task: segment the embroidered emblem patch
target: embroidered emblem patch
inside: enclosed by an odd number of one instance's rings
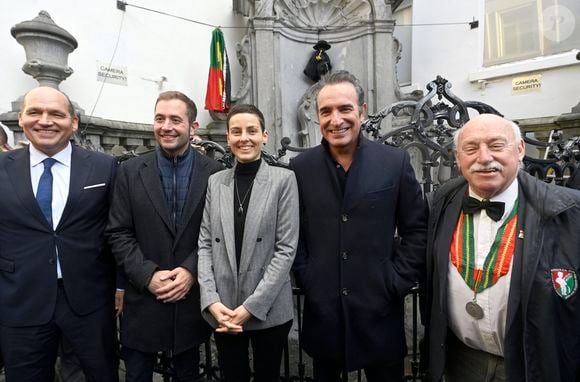
[[[572,296],[576,292],[578,283],[576,273],[571,270],[563,269],[557,268],[559,269],[552,269],[551,272],[552,280],[552,284],[556,293],[562,298],[566,300]]]

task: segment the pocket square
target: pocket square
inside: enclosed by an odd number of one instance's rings
[[[84,186],[83,190],[84,189],[85,190],[94,188],[103,187],[107,184],[105,183],[101,183],[97,184]]]

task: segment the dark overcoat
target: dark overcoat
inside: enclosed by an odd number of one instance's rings
[[[107,235],[118,264],[123,269],[127,282],[123,316],[121,341],[124,346],[144,352],[152,352],[168,350],[179,353],[198,345],[209,337],[210,329],[200,314],[199,286],[196,281],[185,299],[175,303],[160,303],[146,287],[156,270],[169,270],[180,266],[188,269],[197,281],[197,242],[204,205],[208,176],[223,168],[220,164],[194,151],[194,161],[190,183],[182,218],[183,224],[177,229],[173,226],[163,190],[155,152],[123,162],[119,167],[107,228]]]
[[[578,224],[580,220],[580,192],[544,183],[521,171],[518,175],[519,187],[518,236],[513,259],[505,334],[504,353],[507,380],[511,382],[522,381],[534,382],[553,381],[580,381],[580,294],[578,290],[578,277],[580,270],[580,239]],[[465,178],[457,178],[446,183],[438,189],[434,196],[429,221],[428,260],[427,264],[429,284],[427,299],[430,314],[427,328],[429,371],[430,380],[441,381],[444,373],[446,340],[448,331],[447,280],[451,240],[461,209],[461,200],[468,190]],[[553,273],[562,270],[570,273],[574,279],[569,295],[561,296],[557,293]]]
[[[424,201],[407,153],[400,149],[372,142],[362,137],[348,173],[344,195],[342,195],[336,174],[336,164],[331,158],[323,144],[307,151],[292,160],[291,165],[295,172],[299,188],[301,220],[300,240],[294,269],[297,282],[305,291],[303,334],[304,349],[312,356],[340,364],[351,370],[386,361],[402,359],[406,352],[403,318],[403,298],[421,274],[424,264],[426,232],[426,211]],[[395,230],[401,240],[395,241]]]

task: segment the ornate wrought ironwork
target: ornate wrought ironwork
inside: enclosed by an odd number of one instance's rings
[[[235,163],[235,158],[229,147],[225,147],[213,141],[205,140],[199,140],[201,141],[192,142],[192,147],[202,153],[221,163],[227,168],[232,168]],[[288,167],[288,163],[280,160],[280,156],[276,156],[263,149],[262,152],[262,157],[267,164],[277,166],[284,167]],[[132,150],[126,152],[119,156],[117,156],[118,161],[121,162],[128,159],[151,152],[154,150],[149,150],[139,153]],[[85,146],[86,149],[91,147]]]
[[[417,152],[421,161],[422,181],[425,192],[433,191],[434,183],[432,178],[433,168],[439,168],[437,183],[441,183],[450,178],[457,176],[457,168],[453,152],[453,133],[469,120],[469,111],[473,110],[480,114],[487,113],[503,116],[498,110],[487,104],[477,101],[463,101],[451,92],[451,82],[439,76],[427,85],[428,94],[419,101],[404,101],[393,104],[372,115],[364,122],[361,128],[377,141]],[[564,141],[561,134],[552,134],[552,140],[547,144],[525,136],[524,140],[527,144],[547,149],[549,153],[548,159],[538,159],[526,155],[524,159],[524,169],[533,175],[546,181],[554,180],[556,184],[565,185],[568,177],[572,175],[578,167],[580,138],[576,137]],[[385,134],[380,134],[381,122],[390,114],[399,119],[404,116],[409,118],[408,123]],[[442,167],[449,167],[449,174],[441,174]]]
[[[540,148],[545,148],[547,155],[547,159],[539,159],[526,156],[524,159],[524,168],[528,173],[548,182],[554,181],[556,184],[565,186],[578,187],[578,185],[573,186],[567,181],[572,178],[578,169],[580,162],[580,137],[576,136],[565,140],[561,131],[554,131],[548,143],[542,142],[525,137],[526,143],[535,145]]]
[[[464,101],[451,92],[452,84],[446,79],[438,75],[435,80],[426,85],[427,94],[418,101],[409,100],[398,102],[386,107],[374,114],[370,114],[360,128],[372,138],[379,142],[416,152],[421,168],[421,182],[426,193],[432,191],[436,185],[458,175],[453,149],[453,133],[470,119],[470,110],[480,114],[488,113],[503,116],[499,111],[490,105],[477,101]],[[561,133],[555,132],[548,144],[523,135],[525,143],[548,151],[548,158],[541,159],[525,155],[523,162],[525,171],[543,180],[565,186],[578,168],[580,161],[580,137],[564,139]],[[292,146],[290,138],[284,137],[281,141],[281,148],[278,152],[278,161],[289,152],[301,152],[308,149]],[[388,115],[393,115],[396,122],[407,119],[403,125],[381,135],[381,124]],[[433,169],[437,169],[437,179],[433,179]]]
[[[420,159],[422,176],[421,182],[425,193],[432,191],[434,182],[432,176],[432,168],[439,168],[438,179],[439,183],[457,175],[457,169],[453,152],[453,133],[469,120],[469,109],[473,109],[479,113],[491,113],[503,116],[498,111],[489,105],[476,101],[465,102],[451,92],[452,83],[438,75],[435,80],[426,85],[428,93],[423,98],[417,101],[404,101],[395,103],[372,115],[363,123],[361,129],[380,142],[417,152]],[[380,134],[381,122],[390,114],[399,119],[409,118],[408,123],[385,134]],[[440,174],[442,167],[449,167],[449,174]]]

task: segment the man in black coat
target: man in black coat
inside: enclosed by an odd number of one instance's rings
[[[159,146],[154,152],[123,162],[119,168],[107,230],[112,249],[119,265],[123,270],[127,281],[121,331],[121,340],[128,381],[151,381],[156,352],[165,351],[171,354],[177,381],[196,381],[199,376],[199,345],[209,338],[210,328],[201,317],[199,289],[197,282],[197,242],[204,204],[208,176],[222,168],[220,164],[196,152],[190,145],[190,139],[198,126],[196,105],[181,92],[169,91],[160,94],[155,105],[154,133]]]
[[[518,169],[526,149],[518,126],[496,115],[484,114],[472,119],[456,132],[455,141],[457,162],[463,176],[445,183],[434,194],[429,222],[428,258],[428,304],[431,312],[426,334],[429,341],[429,371],[431,380],[452,382],[505,381],[580,381],[580,295],[578,291],[578,276],[580,269],[580,237],[577,232],[580,219],[580,191],[547,184]]]
[[[294,268],[297,281],[305,293],[303,328],[303,345],[307,353],[313,357],[315,381],[340,381],[340,372],[364,368],[368,382],[402,381],[403,361],[406,351],[403,318],[403,298],[420,276],[424,265],[426,230],[426,211],[421,192],[407,153],[399,149],[369,141],[361,135],[360,128],[366,109],[362,87],[353,75],[343,70],[323,77],[317,99],[317,108],[323,142],[292,160],[291,166],[295,171],[299,187],[301,220],[300,241]]]

